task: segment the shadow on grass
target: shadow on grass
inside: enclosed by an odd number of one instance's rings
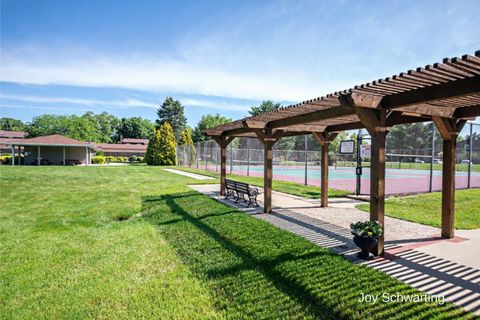
[[[344,258],[310,243],[305,240],[227,207],[196,192],[143,198],[144,219],[157,226],[185,264],[213,290],[215,299],[215,306],[234,318],[306,318],[329,319],[385,319],[392,317],[399,319],[423,319],[436,316],[440,319],[453,319],[466,314],[450,304],[441,306],[433,303],[384,303],[370,304],[358,301],[363,294],[380,295],[385,292],[407,295],[420,295],[418,291],[379,272],[363,266],[353,265]]]

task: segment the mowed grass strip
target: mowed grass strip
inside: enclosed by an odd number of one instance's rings
[[[313,199],[320,199],[320,187],[316,186],[306,186],[302,184],[277,180],[273,180],[272,185],[273,190]],[[263,177],[243,176],[244,175],[227,174],[227,178],[256,186],[263,187]],[[219,179],[219,174],[214,172],[193,168],[189,168],[180,166],[172,167],[172,168],[194,173],[201,174]],[[351,194],[351,192],[342,190],[333,189],[329,188],[329,197],[343,197],[346,195]],[[219,180],[211,181],[213,180],[209,180],[202,183],[219,183]]]
[[[449,304],[441,306],[433,303],[382,303],[370,304],[359,302],[362,293],[376,295],[388,294],[421,295],[417,290],[385,274],[362,265],[353,265],[344,258],[329,251],[318,247],[304,239],[277,228],[266,222],[242,213],[195,192],[191,191],[154,197],[145,199],[144,219],[157,227],[184,262],[204,284],[215,292],[215,306],[233,319],[434,319],[470,318],[464,312]]]
[[[422,194],[413,196],[397,197],[388,198],[385,202],[385,211],[386,215],[393,217],[436,227],[441,227],[441,192],[433,192],[435,193]],[[464,190],[457,190],[455,197],[455,229],[476,229],[480,228],[480,189],[468,189]],[[357,208],[365,211],[369,211],[369,203],[357,205]]]

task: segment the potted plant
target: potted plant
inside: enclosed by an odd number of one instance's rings
[[[362,259],[366,260],[370,260],[375,257],[370,252],[377,244],[379,238],[383,231],[382,225],[377,221],[367,221],[363,222],[359,221],[351,225],[351,232],[354,236],[353,240],[356,245],[362,250],[357,256]]]

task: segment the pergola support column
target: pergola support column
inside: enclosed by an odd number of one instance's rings
[[[443,140],[443,153],[442,176],[442,206],[441,229],[441,236],[445,238],[454,238],[454,223],[455,207],[454,203],[455,199],[455,179],[456,139]]]
[[[216,141],[220,148],[220,195],[223,196],[225,195],[225,190],[226,170],[227,150],[227,146],[230,144],[233,139],[233,137],[218,136],[213,136],[214,140]]]
[[[273,169],[273,146],[277,140],[264,140],[264,213],[271,213],[272,209],[272,191]]]
[[[438,117],[433,117],[433,120],[439,131],[443,139],[443,153],[442,176],[442,215],[441,219],[442,227],[441,235],[445,238],[454,238],[455,195],[455,174],[456,152],[456,141],[458,133],[461,131],[466,121],[462,120],[450,119]]]
[[[37,146],[37,166],[39,166],[41,162],[41,147],[39,146]]]
[[[11,151],[12,149],[12,166],[16,165],[15,164],[15,148],[12,144]]]
[[[382,132],[371,135],[372,143],[371,147],[370,194],[370,221],[378,221],[384,229],[384,231],[380,237],[377,245],[373,250],[374,255],[383,255],[384,251],[384,241],[385,225],[384,221],[385,205],[385,152],[386,132]]]
[[[321,207],[328,207],[328,173],[329,165],[328,167],[329,159],[328,153],[329,149],[329,145],[331,141],[333,141],[338,134],[337,133],[319,132],[311,132],[317,140],[321,146]]]
[[[385,149],[386,135],[388,134],[387,119],[387,112],[381,105],[381,97],[367,94],[355,95],[340,97],[340,102],[353,108],[360,121],[370,134],[372,140],[371,149],[370,190],[370,221],[377,221],[382,225],[383,233],[379,238],[377,246],[372,251],[373,255],[384,255],[384,242],[385,226],[384,222],[385,206]]]

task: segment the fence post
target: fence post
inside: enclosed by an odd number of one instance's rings
[[[230,174],[232,174],[233,164],[233,148],[231,144],[230,146]]]
[[[429,192],[432,192],[433,190],[433,169],[435,153],[435,124],[436,123],[432,122],[432,128],[431,155],[430,175],[429,186]]]
[[[205,141],[204,144],[204,148],[205,164],[205,170],[208,170],[208,145],[209,141]]]
[[[215,149],[215,171],[218,172],[218,166],[219,150],[217,146]]]
[[[199,169],[199,150],[200,142],[195,143],[197,144],[195,153],[196,157],[196,168]]]
[[[361,191],[361,169],[362,171],[361,162],[361,149],[362,142],[361,129],[359,129],[357,135],[357,142],[356,163],[357,161],[356,170],[356,192],[355,192],[357,196],[360,195]]]
[[[307,143],[308,139],[308,135],[305,135],[304,150],[304,169],[305,173],[304,180],[304,184],[307,185],[308,181],[308,165],[307,163],[308,147]]]
[[[467,188],[471,188],[471,166],[472,162],[473,144],[473,136],[472,138],[473,132],[473,123],[470,123],[470,133],[469,150],[469,154],[468,173],[468,183]]]
[[[247,140],[247,176],[249,176],[250,166],[250,138],[246,138]]]

